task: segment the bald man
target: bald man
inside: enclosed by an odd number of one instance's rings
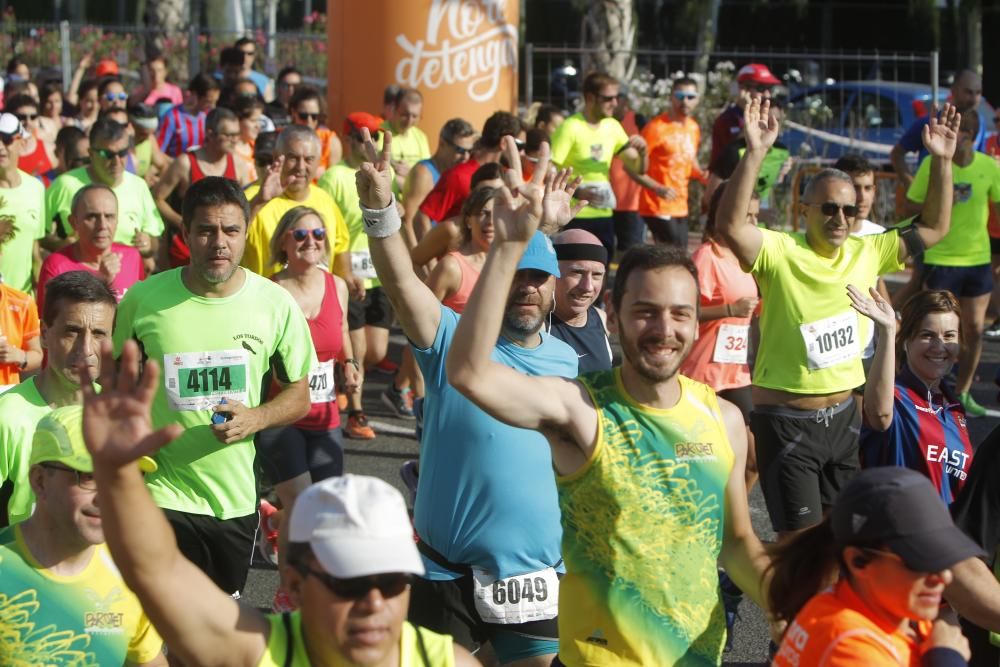
[[[581,229],[570,229],[551,237],[558,257],[561,276],[557,279],[555,291],[555,306],[550,318],[549,333],[570,345],[577,352],[580,374],[610,369],[612,365],[612,354],[607,332],[605,313],[594,305],[602,294],[608,258],[606,249],[596,235]]]

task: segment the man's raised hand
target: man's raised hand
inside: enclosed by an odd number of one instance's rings
[[[766,150],[773,146],[776,141],[780,131],[780,126],[776,118],[770,114],[770,101],[758,95],[754,95],[744,109],[744,132],[748,151],[761,150]]]
[[[958,132],[961,119],[961,115],[953,104],[945,104],[936,119],[933,113],[929,115],[929,120],[922,130],[922,142],[932,156],[936,156],[949,160],[953,157],[956,148]],[[966,113],[979,113],[974,108]]]
[[[121,468],[143,456],[150,456],[182,434],[183,430],[179,424],[171,424],[154,432],[151,417],[151,407],[158,388],[160,373],[158,365],[151,360],[147,361],[140,376],[139,348],[135,341],[130,340],[125,343],[119,363],[121,369],[117,371],[110,340],[101,343],[101,371],[99,379],[101,393],[96,393],[89,367],[85,363],[78,366],[84,400],[83,421],[83,432],[87,448],[90,452],[96,467]]]
[[[356,184],[361,204],[366,208],[374,210],[380,210],[389,206],[393,198],[392,192],[391,151],[392,134],[387,130],[383,131],[383,146],[380,153],[367,127],[361,129],[366,156],[366,160],[356,173]]]
[[[571,221],[587,206],[587,201],[579,201],[573,206],[571,200],[582,180],[579,176],[572,178],[572,170],[567,168],[547,175],[544,182],[543,213],[541,225],[543,232],[549,235],[554,234]]]

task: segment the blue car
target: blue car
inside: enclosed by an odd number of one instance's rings
[[[788,98],[782,139],[793,156],[834,160],[846,153],[860,153],[877,163],[888,163],[890,150],[914,121],[929,111],[932,90],[928,84],[870,80],[866,81],[847,81],[810,87],[793,92]],[[992,125],[992,107],[983,99],[980,104],[980,115],[987,131]],[[942,103],[948,99],[949,89],[945,86],[939,89],[938,100]]]

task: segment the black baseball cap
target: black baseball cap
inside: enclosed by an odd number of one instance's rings
[[[838,547],[857,546],[883,546],[900,557],[909,569],[920,572],[939,572],[971,557],[986,557],[984,550],[954,525],[947,508],[929,479],[917,472],[906,468],[887,466],[862,470],[842,488],[832,510],[832,527]]]

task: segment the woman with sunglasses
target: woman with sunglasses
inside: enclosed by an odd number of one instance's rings
[[[902,308],[902,320],[897,324],[894,308],[873,288],[867,296],[851,284],[847,289],[854,308],[876,324],[878,341],[865,386],[862,429],[860,443],[863,467],[892,465],[911,468],[927,476],[934,484],[942,500],[948,505],[954,501],[967,477],[973,454],[966,423],[966,412],[945,379],[957,362],[961,346],[961,309],[954,295],[946,290],[925,290],[911,297]]]
[[[500,189],[492,187],[481,187],[474,190],[463,204],[461,216],[461,246],[456,250],[446,253],[435,266],[427,280],[427,284],[442,303],[458,313],[462,312],[477,281],[493,238],[493,206]]]
[[[330,165],[340,162],[343,152],[342,145],[337,135],[332,129],[320,125],[320,120],[323,115],[323,98],[315,88],[303,86],[298,88],[291,98],[289,104],[289,111],[292,124],[306,126],[315,131],[321,142],[321,153],[316,175],[317,180]]]
[[[773,663],[778,667],[916,666],[935,667],[966,665],[970,656],[969,645],[958,627],[939,617],[944,589],[953,579],[951,568],[966,560],[983,556],[982,550],[953,524],[951,517],[929,481],[918,473],[904,468],[882,467],[862,471],[845,485],[831,512],[822,522],[778,544],[772,555],[768,599],[773,621],[789,623]]]
[[[295,424],[264,430],[257,437],[257,447],[265,473],[275,488],[284,511],[290,510],[299,494],[312,483],[343,474],[343,439],[336,396],[336,364],[343,362],[343,389],[348,393],[359,392],[361,384],[358,362],[353,359],[353,352],[347,328],[348,289],[344,281],[326,270],[330,246],[323,220],[315,210],[307,207],[294,207],[283,215],[270,242],[272,261],[285,267],[271,278],[290,293],[302,309],[309,326],[319,363],[310,373],[309,383],[311,406],[309,413]],[[263,516],[272,512],[262,500],[262,522],[274,550],[276,535]]]
[[[47,187],[50,181],[46,179],[57,162],[54,146],[43,140],[39,124],[40,118],[37,101],[32,97],[22,94],[8,98],[3,110],[16,116],[27,136],[24,137],[20,156],[18,160],[18,168],[27,173],[41,180]]]

